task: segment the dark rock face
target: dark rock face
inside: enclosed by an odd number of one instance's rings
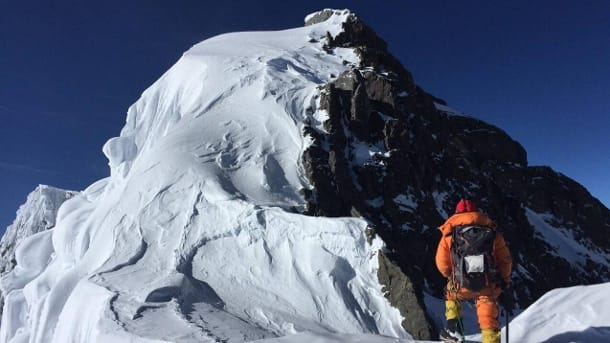
[[[453,211],[459,198],[471,198],[495,220],[507,239],[514,261],[513,283],[518,304],[525,307],[552,288],[610,281],[610,211],[574,181],[545,167],[529,167],[524,148],[500,129],[476,119],[456,114],[441,100],[427,93],[415,84],[410,73],[387,51],[385,42],[353,15],[344,25],[345,32],[333,38],[328,35],[326,46],[329,53],[336,47],[353,47],[363,59],[361,65],[343,74],[322,89],[318,109],[329,113],[323,131],[307,126],[304,133],[312,137],[313,143],[303,156],[306,173],[314,188],[308,195],[308,214],[330,216],[360,216],[369,221],[388,246],[388,259],[400,267],[406,278],[400,282],[387,275],[379,276],[390,292],[389,298],[405,298],[404,303],[421,305],[424,291],[441,299],[445,282],[434,266],[434,256],[441,233],[436,229]],[[417,338],[427,339],[431,332],[423,314],[406,312],[406,307],[398,306],[407,320],[418,324],[404,327]],[[386,274],[392,268],[384,261],[381,265]]]
[[[384,289],[391,304],[400,311],[404,318],[402,325],[412,336],[419,337],[425,337],[421,339],[430,339],[433,335],[433,329],[428,320],[421,300],[417,295],[411,281],[407,276],[403,274],[399,267],[387,258],[384,254],[379,254],[379,266],[378,277],[381,284],[385,285]]]

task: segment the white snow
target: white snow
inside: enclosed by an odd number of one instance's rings
[[[530,343],[546,342],[551,343],[576,342],[610,342],[610,297],[610,283],[596,285],[582,286],[551,290],[509,323],[509,342]],[[354,335],[323,335],[309,333],[275,339],[260,340],[261,343],[297,343],[330,342],[336,343],[361,342],[381,343],[390,342],[417,342],[421,343],[425,341],[412,341],[408,339],[395,339],[376,336]],[[473,306],[468,306],[465,310],[465,321],[467,340],[471,342],[480,342]],[[434,313],[440,314],[435,320],[440,326],[444,321],[444,302],[426,295],[425,301]],[[506,343],[506,327],[503,325],[501,342]]]
[[[332,55],[321,49],[327,32],[337,35],[348,13],[342,11],[321,24],[275,32],[248,32],[219,35],[194,46],[129,108],[125,126],[118,137],[110,139],[103,148],[112,174],[61,205],[54,228],[25,239],[16,252],[18,267],[0,280],[0,286],[6,297],[0,342],[242,342],[300,333],[316,336],[378,334],[405,339],[409,337],[400,324],[403,318],[387,301],[377,280],[377,253],[384,245],[379,239],[367,244],[365,220],[350,218],[313,218],[285,211],[306,205],[299,191],[309,185],[302,174],[301,155],[309,140],[301,134],[307,118],[324,118],[315,105],[320,86],[358,62],[352,49],[336,49]]]
[[[610,297],[610,283],[604,284],[557,289],[550,291],[516,317],[511,319],[509,326],[509,342],[530,343],[546,342],[551,343],[576,342],[610,342]],[[464,311],[464,323],[467,340],[476,342],[480,341],[474,306],[467,302]],[[436,298],[426,295],[425,302],[433,314],[437,314],[433,319],[439,326],[444,324],[444,302]],[[502,329],[502,342],[506,343],[506,333],[505,318],[502,314],[500,318]]]
[[[447,114],[451,116],[468,116],[463,113],[450,107],[449,106],[438,103],[435,102],[434,105],[436,109]]]
[[[610,283],[589,286],[580,286],[553,290],[549,292],[528,308],[509,324],[510,342],[558,342],[610,342],[610,336],[610,292]]]
[[[410,343],[415,341],[408,339],[401,339],[384,336],[368,334],[362,334],[358,335],[350,334],[319,334],[307,332],[308,333],[303,333],[271,339],[267,339],[255,341],[257,343]]]
[[[599,264],[605,265],[610,269],[610,255],[596,248],[593,243],[585,239],[577,239],[574,235],[573,231],[558,227],[552,226],[553,215],[549,213],[538,213],[526,207],[526,215],[531,225],[533,225],[537,232],[551,247],[555,249],[555,254],[571,263],[584,272],[590,272],[586,270],[586,261],[589,259]]]
[[[384,148],[382,143],[378,143],[374,144],[360,141],[354,138],[354,141],[351,143],[354,156],[353,156],[352,160],[352,164],[361,166],[368,163],[372,163],[372,157],[378,154],[383,155],[387,153]]]
[[[306,23],[313,18],[313,17],[321,12],[333,12],[332,16],[323,23],[326,24],[329,32],[333,38],[337,36],[342,30],[341,24],[347,20],[349,16],[355,16],[350,10],[346,9],[341,10],[331,9],[328,8],[321,11],[315,12],[308,15],[304,18],[304,22]]]
[[[29,194],[25,204],[21,206],[17,212],[16,219],[7,229],[0,242],[0,272],[3,273],[12,269],[11,262],[14,256],[16,246],[27,237],[39,232],[54,227],[56,220],[57,212],[62,203],[77,193],[43,185],[39,185],[36,189]]]

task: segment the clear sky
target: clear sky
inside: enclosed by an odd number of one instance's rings
[[[378,32],[423,88],[448,102],[450,106],[502,128],[527,149],[530,165],[547,165],[583,184],[596,197],[610,207],[610,137],[610,0],[567,1],[414,1],[409,0],[349,1],[223,1],[184,0],[168,1],[138,0],[109,1],[3,1],[0,6],[0,190],[0,232],[12,222],[18,207],[39,183],[78,191],[110,173],[101,148],[107,139],[118,135],[124,123],[128,106],[193,44],[223,32],[282,29],[300,26],[306,14],[322,8],[350,8]]]

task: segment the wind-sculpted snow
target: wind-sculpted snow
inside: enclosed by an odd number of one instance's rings
[[[0,275],[13,269],[14,265],[15,249],[18,244],[26,238],[38,232],[50,229],[55,225],[57,213],[60,206],[68,199],[74,196],[77,192],[68,191],[44,185],[39,185],[35,190],[28,195],[26,203],[19,208],[16,219],[7,229],[0,242]]]
[[[58,210],[62,203],[74,196],[76,192],[68,191],[44,185],[40,185],[28,195],[26,203],[19,208],[15,221],[7,229],[0,242],[0,276],[13,270],[18,255],[34,253],[38,256],[48,256],[47,250],[52,251],[49,234],[42,234],[37,238],[30,239],[31,236],[54,227]],[[18,267],[36,276],[46,263],[46,259],[29,258],[31,259],[20,258],[24,264]],[[45,241],[37,251],[31,249],[28,245],[38,246],[35,242],[39,240]],[[0,315],[4,306],[4,300],[5,291],[0,298]],[[14,280],[17,284],[13,286],[23,287],[25,280]],[[17,250],[18,245],[22,247]]]
[[[1,280],[7,299],[0,334],[0,342],[236,342],[270,338],[308,330],[321,335],[340,332],[382,334],[395,337],[406,337],[400,314],[386,302],[377,279],[377,255],[383,244],[377,239],[367,243],[364,220],[343,218],[333,219],[307,217],[289,211],[305,205],[300,192],[309,186],[301,173],[300,157],[309,140],[302,135],[304,122],[325,116],[316,110],[317,87],[357,62],[353,50],[337,48],[328,54],[322,47],[327,31],[336,36],[349,13],[338,12],[326,22],[302,28],[275,32],[252,32],[221,35],[194,46],[129,109],[126,124],[119,137],[110,139],[103,149],[109,160],[111,176],[94,184],[60,208],[55,228],[30,237],[17,252],[17,268]]]
[[[553,290],[547,293],[512,321],[510,325],[510,342],[608,342],[610,338],[610,297],[610,283],[589,286],[580,286]]]

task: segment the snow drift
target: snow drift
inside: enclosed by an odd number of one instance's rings
[[[551,290],[529,307],[510,323],[510,340],[516,342],[539,342],[550,343],[573,342],[610,342],[610,300],[608,296],[610,292],[610,283],[566,288]]]
[[[306,205],[300,194],[309,186],[301,170],[301,154],[309,142],[302,134],[303,122],[321,123],[326,113],[317,109],[318,87],[359,61],[352,50],[337,48],[328,54],[321,46],[326,34],[336,35],[350,12],[337,11],[325,22],[297,29],[274,32],[249,32],[220,35],[195,45],[128,110],[127,122],[119,137],[110,139],[103,149],[109,161],[111,176],[95,183],[60,207],[55,228],[29,236],[16,251],[17,268],[2,278],[0,287],[6,296],[0,342],[183,342],[248,341],[307,331],[326,336],[336,332],[381,334],[396,337],[409,337],[401,326],[402,317],[385,299],[376,276],[378,253],[383,244],[379,239],[367,242],[365,221],[352,218],[314,218],[293,213]]]
[[[0,276],[12,271],[15,267],[16,259],[16,247],[22,243],[27,237],[54,227],[58,210],[62,203],[74,196],[76,192],[68,191],[44,185],[38,185],[36,189],[29,194],[26,201],[17,211],[16,218],[13,222],[6,230],[0,242]],[[4,293],[0,297],[0,316],[4,305]],[[21,251],[28,251],[27,249]]]
[[[59,207],[67,200],[77,194],[76,192],[68,191],[45,185],[39,185],[36,189],[29,194],[25,203],[18,209],[15,220],[6,230],[0,242],[0,275],[14,269],[15,247],[27,237],[39,232],[47,230],[55,226],[56,218]]]

